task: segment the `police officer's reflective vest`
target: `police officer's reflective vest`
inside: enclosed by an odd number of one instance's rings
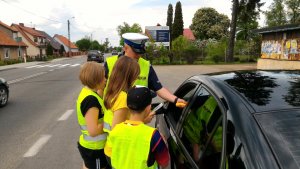
[[[121,123],[116,125],[112,132],[110,132],[109,141],[112,147],[112,151],[111,162],[113,168],[118,169],[147,169],[149,168],[154,169],[158,167],[156,162],[150,167],[147,166],[147,162],[150,149],[150,145],[152,136],[155,129],[144,124],[140,124],[136,126],[128,125],[130,124]]]
[[[140,57],[138,61],[138,63],[140,67],[140,75],[139,75],[137,80],[135,81],[134,85],[139,85],[148,87],[148,79],[150,68],[150,62]],[[112,56],[106,59],[109,72],[108,75],[108,80],[110,76],[113,69],[113,67],[118,59],[118,56]]]
[[[77,100],[77,114],[78,122],[80,126],[81,130],[81,134],[79,140],[79,144],[84,147],[92,150],[96,150],[103,149],[106,142],[107,133],[102,134],[94,137],[90,136],[87,130],[87,127],[85,119],[81,111],[81,104],[82,102],[86,97],[91,95],[96,97],[98,100],[103,110],[104,109],[105,109],[103,102],[99,95],[98,95],[93,91],[85,87],[81,89],[81,91]],[[103,118],[99,118],[101,119],[98,119],[98,123],[99,123],[103,122]]]

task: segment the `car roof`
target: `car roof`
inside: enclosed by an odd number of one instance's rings
[[[218,87],[216,88],[221,88],[226,86],[231,88],[235,93],[237,93],[247,101],[256,112],[273,111],[281,109],[300,109],[300,71],[274,71],[252,70],[247,70],[245,71],[238,71],[224,72],[214,73],[203,75],[199,75],[189,78],[192,79],[197,79],[205,83],[209,83],[210,87],[214,88],[213,85]]]
[[[101,52],[98,50],[90,50],[87,52]]]

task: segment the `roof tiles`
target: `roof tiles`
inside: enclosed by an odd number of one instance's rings
[[[56,34],[54,37],[55,37],[61,41],[65,46],[68,46],[69,45],[69,41],[70,43],[70,47],[73,49],[77,49],[77,46],[75,45],[67,39],[67,38],[61,35]]]
[[[195,40],[195,37],[191,29],[186,28],[185,30],[184,28],[183,35],[183,36],[190,40]]]
[[[19,46],[19,45],[23,47],[27,47],[27,45],[23,42],[17,42],[10,37],[5,33],[2,31],[0,31],[0,38],[1,36],[0,41],[0,45],[3,46]]]

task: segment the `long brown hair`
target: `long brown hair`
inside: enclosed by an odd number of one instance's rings
[[[117,61],[114,66],[111,74],[109,78],[107,89],[106,93],[104,97],[104,103],[106,108],[109,109],[111,108],[115,101],[115,98],[119,95],[121,91],[123,91],[127,92],[128,89],[132,86],[134,82],[137,78],[140,72],[140,69],[139,65],[136,60],[132,59],[127,56],[121,56]]]

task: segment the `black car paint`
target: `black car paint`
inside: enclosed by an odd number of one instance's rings
[[[3,106],[1,103],[0,107],[2,107],[6,106],[7,102],[8,102],[9,94],[9,86],[6,80],[2,78],[0,78],[0,90],[4,89],[6,91],[7,95],[7,99],[5,104]]]
[[[261,112],[256,112],[263,109],[265,113],[269,111],[265,108],[262,109],[260,102],[250,102],[252,98],[247,98],[247,95],[239,92],[238,88],[232,87],[232,85],[223,81],[226,79],[230,79],[220,74],[202,75],[191,77],[182,84],[175,93],[176,96],[180,96],[181,87],[188,83],[194,83],[198,86],[201,85],[208,89],[219,101],[219,104],[223,104],[224,111],[227,116],[224,124],[232,123],[235,128],[234,139],[234,150],[230,155],[238,157],[240,154],[242,148],[245,156],[243,160],[239,158],[240,162],[242,162],[245,168],[260,168],[265,169],[272,168],[288,168],[289,165],[279,163],[278,158],[262,129],[260,124],[254,116]],[[171,157],[175,155],[171,153],[174,145],[183,152],[190,163],[190,168],[197,168],[196,164],[190,157],[179,140],[178,134],[180,134],[183,121],[189,107],[186,107],[179,122],[176,126],[172,126],[171,117],[167,112],[168,110],[168,105],[166,105],[165,114],[161,116],[158,116],[158,124],[157,126],[162,134],[167,138],[169,145]],[[231,72],[231,78],[233,74],[250,73],[248,72]],[[245,91],[248,87],[246,82],[244,87]],[[273,72],[265,72],[261,71],[258,73],[272,73]],[[174,158],[171,165],[174,169]],[[299,109],[299,104],[293,107]],[[223,158],[223,166],[227,165],[226,164]],[[269,103],[275,101],[270,99]],[[292,72],[294,75],[299,73]],[[254,105],[258,103],[258,107]],[[223,136],[228,137],[227,134]],[[278,73],[278,71],[273,73]]]
[[[100,63],[104,62],[104,56],[100,51],[94,50],[90,50],[87,55],[87,61],[94,61]]]

